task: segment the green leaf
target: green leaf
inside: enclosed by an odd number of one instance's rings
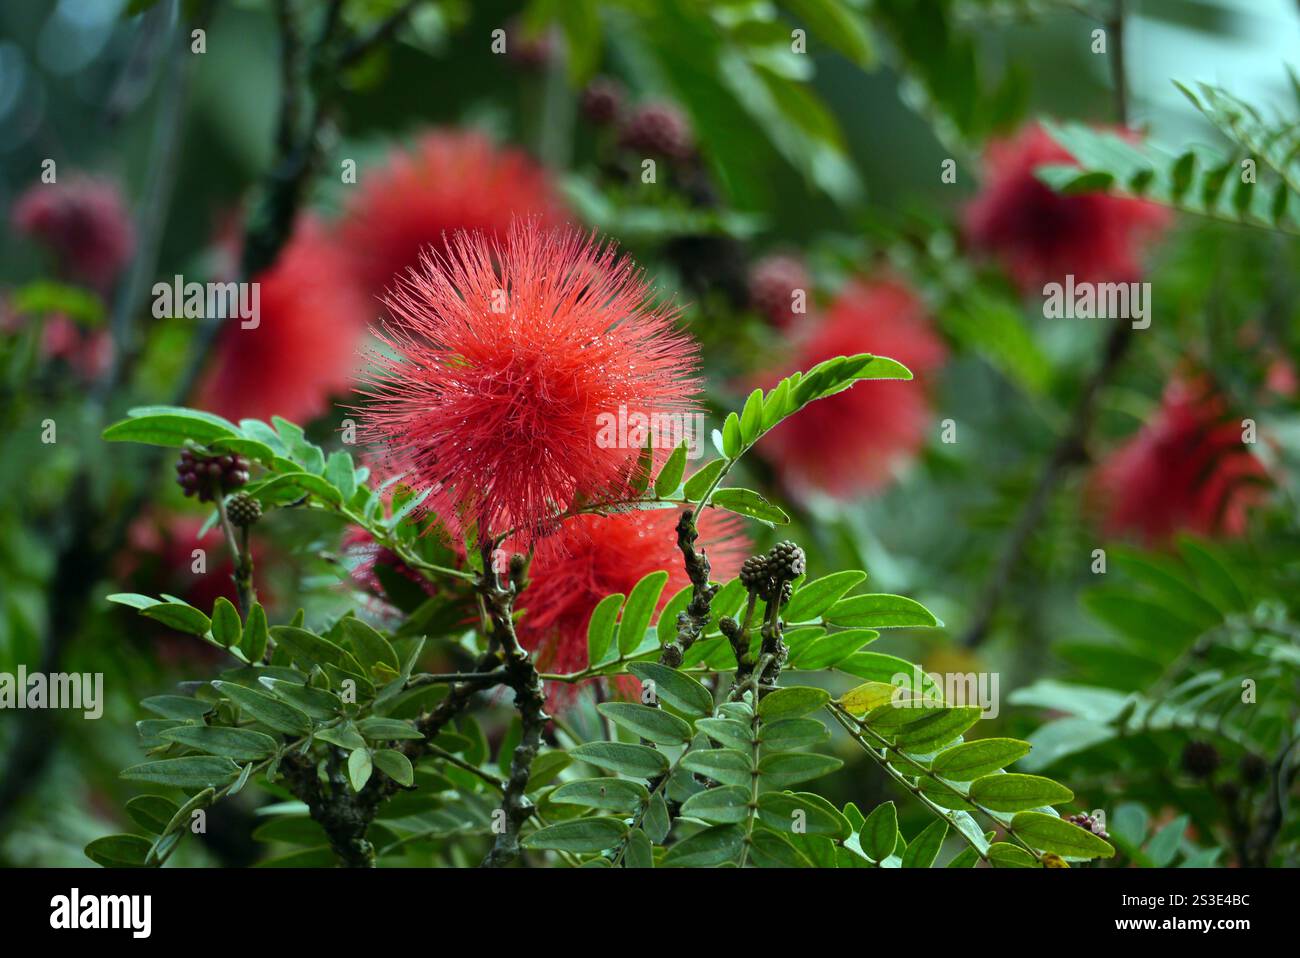
[[[269,736],[253,730],[213,726],[184,725],[164,731],[159,735],[163,739],[180,743],[211,755],[223,756],[239,760],[257,760],[273,754],[279,744]]]
[[[1040,868],[1039,862],[1030,853],[1020,846],[1009,843],[1000,842],[990,845],[987,855],[994,868]]]
[[[708,489],[728,465],[728,461],[724,459],[717,459],[709,462],[687,480],[684,487],[684,498],[691,502],[699,502]]]
[[[758,493],[748,489],[733,487],[716,489],[710,502],[715,506],[740,515],[756,519],[768,524],[787,524],[790,518],[780,507],[768,501]]]
[[[713,698],[707,689],[693,678],[669,667],[657,663],[637,662],[628,666],[629,672],[645,683],[652,683],[655,696],[690,717],[707,716],[713,712]]]
[[[161,695],[147,698],[141,701],[142,707],[165,718],[187,721],[200,719],[213,710],[215,704],[186,696],[174,695]]]
[[[665,711],[636,703],[622,702],[611,702],[598,705],[597,710],[617,725],[640,737],[659,744],[680,745],[690,740],[692,733],[691,727],[683,720]]]
[[[912,709],[912,711],[931,713],[917,721],[908,724],[896,735],[895,744],[908,751],[924,754],[938,749],[960,736],[978,721],[983,713],[981,707],[969,706],[928,710]]]
[[[800,686],[794,686],[775,689],[759,701],[758,714],[763,721],[774,721],[802,716],[823,706],[830,700],[830,693],[820,688]]]
[[[745,831],[737,825],[720,825],[705,829],[672,846],[665,855],[662,864],[666,867],[712,867],[737,858],[744,843]]]
[[[871,67],[875,59],[869,29],[862,14],[852,6],[836,0],[783,0],[783,5],[789,8],[811,29],[817,40],[829,45],[860,67]]]
[[[988,775],[972,782],[969,791],[972,800],[978,804],[995,811],[1014,812],[1067,802],[1073,800],[1073,794],[1069,789],[1050,779],[1038,776],[1015,773],[1001,773]]]
[[[751,724],[728,718],[709,718],[697,720],[696,725],[697,730],[704,732],[711,738],[727,747],[741,749],[750,749],[753,745]]]
[[[1107,858],[1114,855],[1114,849],[1106,842],[1091,832],[1050,814],[1034,811],[1022,811],[1014,816],[1011,826],[1020,838],[1035,848],[1067,857],[1087,859],[1102,857]]]
[[[834,573],[806,583],[797,590],[783,611],[782,616],[787,622],[794,623],[817,621],[822,614],[867,577],[865,571],[849,570]]]
[[[205,636],[211,627],[211,621],[204,613],[184,603],[163,601],[141,610],[141,614],[162,623],[172,629],[199,636]]]
[[[129,767],[120,774],[123,779],[157,784],[180,788],[201,788],[222,786],[233,780],[239,772],[239,767],[228,758],[203,756],[193,756],[148,762]]]
[[[827,801],[819,796],[809,793],[767,792],[758,798],[758,817],[765,824],[778,831],[815,835],[828,835],[841,842],[850,836],[852,830],[847,819]]]
[[[760,760],[759,771],[764,780],[764,784],[770,787],[779,788],[800,783],[823,776],[841,767],[843,763],[839,758],[813,753],[787,752],[767,755]]]
[[[312,718],[326,720],[334,718],[343,712],[343,702],[338,696],[327,690],[307,686],[294,682],[263,677],[259,681],[276,698],[299,710]]]
[[[932,823],[908,845],[902,856],[902,868],[931,868],[941,848],[947,833],[947,822],[941,819]]]
[[[350,752],[347,765],[349,780],[355,792],[359,793],[365,786],[371,777],[373,770],[373,761],[367,748],[358,748]]]
[[[849,627],[864,627],[873,629],[919,627],[936,627],[940,622],[923,606],[907,597],[885,594],[866,594],[840,600],[825,613],[826,620],[837,625]]]
[[[859,831],[859,841],[864,852],[876,862],[881,862],[893,854],[898,836],[896,807],[892,801],[877,806],[866,819]]]
[[[356,723],[357,730],[367,739],[374,741],[413,740],[423,739],[424,735],[410,722],[376,716],[370,716]]]
[[[687,443],[684,441],[675,448],[666,461],[655,481],[654,488],[656,496],[662,499],[672,495],[681,483],[687,460]]]
[[[626,655],[638,647],[645,637],[650,621],[669,576],[667,571],[656,571],[646,575],[635,585],[629,594],[621,616],[618,637],[620,654]]]
[[[628,832],[628,826],[617,818],[593,817],[563,822],[540,829],[523,839],[521,844],[530,849],[565,851],[577,853],[598,852],[612,847],[620,842]]]
[[[739,430],[742,443],[747,447],[753,444],[760,434],[762,425],[763,390],[755,389],[748,397],[739,420]]]
[[[193,796],[176,810],[164,830],[163,835],[169,835],[180,830],[191,823],[193,813],[200,808],[205,808],[212,803],[215,795],[215,789],[210,786]],[[156,856],[158,852],[150,852]]]
[[[759,738],[764,748],[774,751],[790,750],[823,743],[830,738],[830,732],[819,720],[808,718],[795,718],[762,724]]]
[[[1166,867],[1173,861],[1188,825],[1190,818],[1186,815],[1181,815],[1164,825],[1155,833],[1145,847],[1145,852],[1152,866],[1157,868]]]
[[[623,604],[624,594],[609,595],[601,600],[593,610],[588,626],[588,666],[594,666],[604,659],[612,641],[619,608]]]
[[[693,596],[693,586],[687,584],[669,599],[659,614],[656,626],[657,637],[660,645],[666,645],[675,640],[677,636],[677,617],[680,612],[684,611],[689,604]]]
[[[170,800],[158,795],[141,795],[130,799],[125,806],[127,812],[135,822],[152,833],[161,835],[175,814],[178,806]]]
[[[414,773],[411,763],[405,754],[394,749],[380,749],[373,754],[373,764],[401,786],[411,787],[414,783]]]
[[[751,757],[746,753],[731,749],[694,749],[681,759],[681,767],[706,776],[723,785],[740,785],[747,786],[752,783],[753,765]]]
[[[641,822],[641,827],[654,844],[663,844],[671,830],[671,817],[661,789],[651,796]]]
[[[643,830],[637,828],[629,835],[627,847],[624,857],[624,867],[641,869],[654,867],[653,849],[650,840]]]
[[[350,502],[356,491],[355,467],[350,453],[342,450],[338,450],[331,453],[326,462],[324,477],[329,483],[337,489],[342,498],[343,502]]]
[[[181,447],[188,439],[204,445],[218,439],[231,439],[238,435],[237,427],[220,416],[180,407],[154,406],[133,409],[128,412],[128,418],[110,426],[103,431],[102,438],[108,441],[128,441],[170,447]]]
[[[127,834],[115,834],[96,839],[85,846],[84,854],[94,862],[104,867],[114,868],[127,867],[143,867],[152,845],[151,841],[140,836]]]
[[[244,625],[240,641],[240,648],[249,662],[260,662],[264,656],[269,640],[269,634],[266,613],[260,603],[255,601]]]
[[[812,671],[829,668],[836,665],[878,638],[879,633],[870,629],[848,629],[823,636],[810,643],[793,657],[791,664],[796,669]]]
[[[668,759],[659,751],[643,745],[627,743],[603,742],[592,742],[578,746],[569,753],[575,758],[597,767],[635,778],[648,779],[666,772],[669,767]]]
[[[242,631],[242,626],[239,615],[233,604],[224,597],[219,597],[215,600],[211,628],[213,637],[222,647],[230,648],[240,641]]]
[[[1031,747],[1028,742],[1007,738],[990,738],[959,744],[935,757],[931,763],[931,771],[935,774],[954,781],[969,782],[1003,768],[1029,753]]]
[[[350,751],[367,748],[366,741],[350,721],[338,726],[321,728],[316,731],[315,736],[317,740],[329,743]]]
[[[608,777],[579,780],[562,784],[550,794],[549,801],[562,804],[571,804],[620,812],[633,812],[649,799],[649,791],[640,782]]]
[[[348,638],[360,664],[373,672],[377,666],[386,666],[393,678],[400,673],[401,665],[397,653],[387,639],[370,625],[353,616],[348,616],[341,620],[344,633]]]
[[[307,734],[312,723],[305,713],[270,696],[228,681],[212,681],[212,686],[235,703],[252,718],[277,731],[295,735]]]
[[[321,668],[331,665],[358,677],[363,676],[365,670],[352,654],[340,646],[309,630],[294,626],[275,626],[270,629],[270,634],[279,649],[286,653],[304,669]],[[397,660],[394,652],[393,658],[394,664]]]
[[[740,455],[743,447],[739,418],[736,413],[730,412],[724,421],[722,432],[722,452],[728,458],[734,460]]]
[[[728,785],[715,788],[706,789],[692,796],[681,806],[680,813],[683,817],[695,818],[714,824],[744,823],[749,819],[750,787],[738,785]]]
[[[764,828],[756,828],[751,835],[750,860],[759,868],[805,868],[812,867],[812,863],[802,852],[795,848],[785,836]]]

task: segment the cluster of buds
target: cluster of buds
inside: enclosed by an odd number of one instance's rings
[[[232,497],[226,506],[229,519],[234,526],[242,528],[249,528],[261,518],[263,510],[259,501],[245,493],[239,493]]]
[[[794,295],[797,290],[803,290],[806,294],[810,286],[809,276],[801,260],[791,255],[777,254],[760,259],[750,270],[748,280],[748,293],[751,306],[779,328],[786,328],[795,320],[794,305]]]
[[[243,456],[229,454],[215,455],[204,455],[188,448],[183,450],[176,465],[177,481],[186,496],[197,496],[200,501],[214,501],[221,496],[245,485],[250,477],[248,461]]]
[[[637,106],[622,124],[619,133],[619,144],[624,148],[640,154],[665,157],[671,160],[683,160],[689,158],[694,151],[694,142],[690,123],[682,112],[672,104],[660,102],[652,102]]]
[[[1087,813],[1080,813],[1068,817],[1067,821],[1079,827],[1087,830],[1104,840],[1108,840],[1110,836],[1104,828],[1100,819]]]
[[[789,600],[792,593],[792,581],[806,572],[806,557],[803,549],[793,542],[786,540],[776,544],[766,555],[748,557],[743,563],[739,575],[741,582],[748,591],[769,602],[777,600],[780,605]]]

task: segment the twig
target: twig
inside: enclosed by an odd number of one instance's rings
[[[971,623],[959,642],[970,649],[979,646],[987,637],[993,620],[1012,578],[1022,559],[1031,536],[1040,526],[1052,496],[1073,466],[1086,460],[1086,443],[1094,421],[1101,392],[1110,381],[1132,343],[1131,320],[1120,317],[1113,322],[1103,348],[1100,363],[1083,386],[1066,431],[1060,438],[1048,458],[1031,494],[1006,540],[999,558],[985,584]]]
[[[685,654],[708,626],[711,615],[711,603],[719,588],[710,584],[711,564],[706,552],[694,548],[698,535],[693,510],[687,509],[682,512],[676,527],[678,547],[682,554],[686,571],[692,586],[692,596],[686,608],[677,615],[677,638],[664,646],[658,662],[676,669],[682,664]]]

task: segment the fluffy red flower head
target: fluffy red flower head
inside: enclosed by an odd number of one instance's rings
[[[1265,497],[1269,479],[1265,467],[1244,442],[1240,417],[1231,415],[1226,398],[1204,377],[1177,377],[1168,384],[1160,406],[1150,422],[1097,465],[1088,490],[1095,504],[1103,510],[1104,529],[1111,535],[1132,535],[1150,544],[1160,544],[1182,529],[1208,536],[1235,536],[1245,532],[1248,510]]]
[[[411,149],[395,151],[383,167],[365,175],[340,224],[341,237],[350,254],[356,275],[368,294],[380,299],[395,282],[420,265],[421,253],[430,246],[443,253],[450,235],[459,230],[480,231],[495,239],[504,238],[514,217],[535,218],[544,225],[559,225],[566,217],[545,171],[521,151],[499,148],[476,132],[436,130],[423,135]]]
[[[945,346],[928,324],[922,304],[910,290],[896,281],[868,283],[853,281],[841,292],[824,318],[810,317],[806,336],[795,345],[790,363],[755,380],[754,385],[770,388],[783,376],[838,356],[867,352],[895,359],[912,370],[915,381],[868,381],[806,407],[759,442],[759,451],[773,464],[790,493],[805,496],[814,489],[843,499],[879,489],[888,482],[898,462],[915,454],[923,445],[931,411],[926,387],[947,356]]]
[[[70,277],[106,292],[133,253],[135,241],[133,224],[117,186],[111,181],[80,176],[56,183],[34,185],[19,197],[14,207],[12,217],[16,229],[45,243],[58,257],[61,270]]]
[[[659,601],[660,610],[675,593],[689,584],[676,543],[675,527],[680,515],[674,510],[644,510],[607,517],[583,516],[566,522],[559,533],[540,545],[529,570],[529,583],[515,604],[526,611],[517,628],[521,643],[536,655],[540,669],[567,674],[587,667],[587,625],[595,605],[608,594],[628,594],[640,579],[651,572],[666,570],[670,576]],[[700,546],[708,552],[714,581],[727,581],[736,575],[750,547],[740,519],[710,508],[699,518]]]
[[[408,485],[434,490],[426,505],[442,517],[462,515],[483,530],[498,533],[517,528],[538,534],[548,518],[580,496],[595,497],[615,491],[625,480],[639,452],[601,441],[605,418],[622,415],[685,415],[697,387],[695,343],[675,328],[676,308],[652,303],[651,290],[629,260],[620,257],[615,248],[568,229],[542,231],[534,224],[517,224],[502,244],[480,234],[456,234],[447,255],[426,259],[423,273],[411,274],[387,300],[398,321],[380,335],[389,353],[376,355],[377,368],[366,391],[373,401],[361,414],[371,436],[380,442],[393,465],[409,473]]]
[[[1131,282],[1140,275],[1140,258],[1146,244],[1169,222],[1169,212],[1150,202],[1098,192],[1069,195],[1058,194],[1035,177],[1035,170],[1044,165],[1077,163],[1040,125],[1030,124],[1010,139],[992,142],[985,153],[985,186],[966,209],[965,230],[972,246],[997,258],[1025,293],[1050,282],[1061,282],[1068,273],[1081,282]]]
[[[244,329],[241,319],[230,318],[220,335],[211,369],[201,386],[198,405],[231,419],[283,417],[296,422],[308,421],[327,409],[331,395],[346,392],[361,361],[359,354],[367,320],[376,312],[348,279],[344,256],[317,221],[308,218],[300,223],[276,263],[258,276],[260,307],[257,326]]]

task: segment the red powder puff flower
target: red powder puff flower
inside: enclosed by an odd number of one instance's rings
[[[521,151],[498,148],[480,133],[437,129],[422,136],[409,151],[394,151],[383,168],[365,174],[340,224],[340,234],[364,290],[378,300],[395,282],[420,265],[420,255],[428,245],[445,254],[448,237],[457,230],[482,231],[494,239],[504,238],[513,217],[536,218],[544,225],[557,225],[566,219],[546,172]]]
[[[1078,164],[1040,125],[1030,124],[1011,139],[990,143],[985,155],[985,185],[965,211],[965,230],[971,245],[998,258],[1024,293],[1073,274],[1077,282],[1132,282],[1140,275],[1140,259],[1145,246],[1170,220],[1168,211],[1151,202],[1096,192],[1071,195],[1058,194],[1034,176],[1035,169],[1050,164]]]
[[[916,381],[862,381],[846,391],[808,406],[760,441],[759,451],[774,465],[788,491],[804,498],[814,489],[842,499],[879,489],[888,482],[899,462],[913,456],[923,445],[931,412],[926,386],[946,359],[946,349],[926,320],[922,304],[909,289],[895,281],[869,283],[854,281],[842,291],[823,320],[812,317],[806,338],[796,343],[790,364],[756,379],[753,385],[770,388],[783,376],[837,356],[869,352],[894,359],[911,369]]]
[[[1089,486],[1090,499],[1102,510],[1104,527],[1109,535],[1134,535],[1149,544],[1160,544],[1182,529],[1207,536],[1233,537],[1244,533],[1249,509],[1264,498],[1269,480],[1265,467],[1244,442],[1241,420],[1230,411],[1226,398],[1204,377],[1176,377],[1167,385],[1159,409],[1141,430],[1108,455],[1096,468]]]
[[[74,320],[63,314],[53,314],[47,318],[42,332],[41,349],[43,357],[65,361],[83,380],[93,380],[104,374],[111,364],[114,354],[114,345],[111,335],[107,329],[83,331]]]
[[[346,261],[337,245],[328,239],[318,221],[304,219],[274,265],[254,278],[259,285],[260,311],[256,327],[245,328],[240,318],[230,318],[220,335],[211,369],[200,387],[198,405],[233,420],[279,416],[301,423],[325,412],[331,396],[346,392],[361,361],[359,353],[367,319],[375,312],[347,277]]]
[[[639,450],[608,441],[608,423],[632,415],[671,417],[688,415],[696,388],[697,346],[675,328],[676,307],[651,302],[652,291],[628,259],[620,257],[615,247],[569,229],[542,231],[534,224],[517,224],[503,245],[480,234],[457,233],[448,254],[425,259],[424,271],[399,284],[386,303],[398,320],[379,336],[390,352],[376,355],[376,368],[364,392],[374,401],[362,411],[363,423],[413,488],[434,490],[425,505],[443,518],[463,515],[486,533],[519,528],[529,535],[540,534],[545,521],[580,496],[594,498],[614,492],[625,481]]]
[[[677,591],[690,584],[677,548],[675,527],[680,515],[674,510],[644,510],[607,517],[582,516],[565,523],[560,532],[540,545],[529,570],[529,583],[515,604],[526,612],[517,627],[521,644],[534,653],[540,670],[567,674],[587,667],[587,625],[594,607],[605,596],[618,593],[627,594],[643,576],[658,570],[670,573],[659,603],[660,610]],[[709,557],[714,581],[727,581],[735,576],[750,547],[739,518],[710,508],[697,521],[702,545]]]
[[[134,228],[117,185],[111,181],[84,176],[75,176],[62,182],[32,185],[16,202],[12,216],[15,229],[46,244],[58,258],[60,271],[105,293],[133,254],[135,242]]]

